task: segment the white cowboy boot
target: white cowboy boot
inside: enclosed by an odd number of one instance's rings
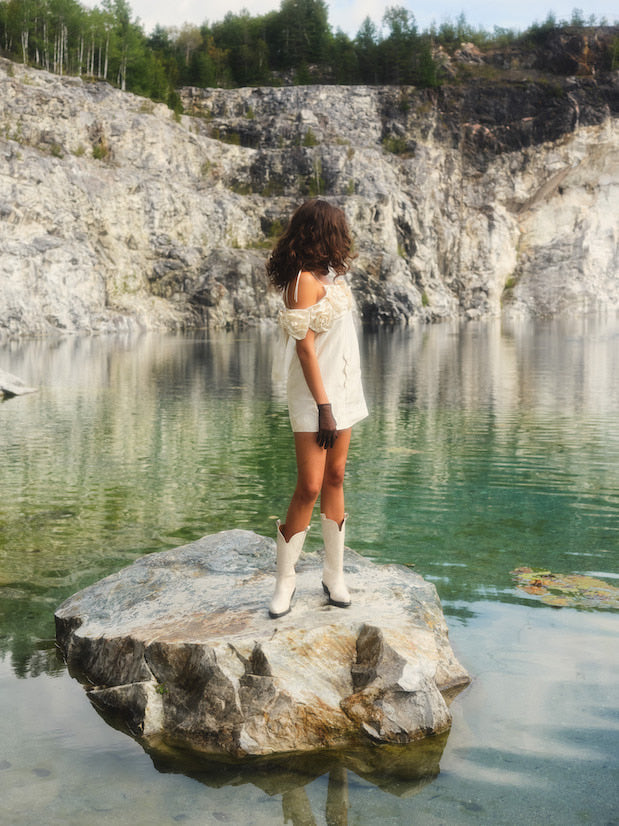
[[[275,592],[269,607],[269,616],[274,619],[289,613],[292,598],[295,592],[295,566],[300,554],[307,534],[309,530],[309,526],[304,530],[293,535],[287,543],[280,529],[281,521],[277,520],[277,572]]]
[[[349,607],[351,603],[350,594],[344,582],[343,571],[343,559],[345,535],[345,524],[348,517],[347,512],[340,527],[336,521],[332,520],[321,514],[322,531],[325,547],[325,554],[322,581],[323,588],[328,597],[330,604],[343,608]]]

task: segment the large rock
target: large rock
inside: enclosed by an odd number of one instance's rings
[[[72,673],[88,686],[88,697],[97,708],[116,713],[147,744],[185,745],[201,752],[258,755],[375,743],[405,743],[448,730],[451,719],[445,698],[470,682],[449,645],[447,628],[434,586],[403,566],[379,566],[348,550],[345,567],[354,605],[344,610],[326,605],[320,582],[320,561],[316,554],[305,554],[298,565],[297,592],[291,613],[273,622],[266,611],[274,585],[274,542],[251,532],[235,530],[212,535],[183,547],[145,557],[69,598],[56,612],[57,640]]]
[[[20,395],[36,392],[36,388],[29,386],[18,377],[11,374],[5,371],[0,368],[0,398],[4,397],[9,398]]]

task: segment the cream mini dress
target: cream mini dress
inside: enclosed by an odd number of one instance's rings
[[[368,415],[361,379],[359,350],[354,318],[354,304],[350,287],[342,276],[334,277],[331,273],[331,282],[325,285],[325,294],[316,304],[304,309],[282,309],[279,315],[279,323],[285,335],[284,354],[276,357],[280,364],[274,364],[274,374],[285,381],[290,421],[293,432],[318,432],[318,412],[316,403],[306,382],[296,350],[296,341],[304,339],[309,329],[315,332],[315,349],[322,378],[338,430],[350,428]],[[295,303],[298,295],[299,272],[295,285]]]

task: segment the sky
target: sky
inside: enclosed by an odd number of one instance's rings
[[[450,19],[454,21],[463,10],[469,24],[492,31],[494,26],[524,30],[533,22],[545,20],[549,11],[553,12],[558,20],[570,19],[574,8],[580,9],[586,19],[593,14],[598,18],[605,17],[612,23],[619,18],[619,6],[616,0],[534,0],[523,0],[504,2],[489,0],[469,0],[465,3],[451,0],[393,0],[387,3],[376,0],[327,0],[330,24],[333,30],[340,29],[351,37],[355,36],[366,16],[379,26],[385,9],[391,6],[403,6],[413,13],[419,29],[428,29],[433,22],[439,24]],[[167,27],[180,26],[184,23],[199,25],[206,21],[212,23],[222,20],[227,12],[237,13],[246,8],[252,17],[280,8],[280,0],[198,0],[128,0],[135,18],[139,18],[146,34],[150,34],[157,24]],[[83,5],[90,7],[97,5],[97,0],[84,0]]]

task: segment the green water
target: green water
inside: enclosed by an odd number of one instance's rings
[[[405,562],[437,584],[457,654],[474,681],[453,703],[454,725],[445,743],[434,744],[441,766],[421,783],[393,785],[349,768],[344,772],[350,824],[397,823],[618,823],[617,760],[619,657],[617,611],[551,607],[515,587],[509,572],[523,564],[565,574],[591,574],[619,587],[619,323],[615,317],[506,325],[497,322],[363,333],[362,352],[371,417],[355,428],[347,476],[348,545],[376,560]],[[270,390],[273,337],[269,330],[212,335],[66,339],[12,343],[0,348],[0,365],[40,388],[38,393],[0,403],[0,697],[0,823],[21,824],[311,823],[346,822],[326,807],[337,773],[315,771],[304,789],[285,795],[241,771],[230,776],[159,766],[132,739],[108,726],[91,708],[81,687],[68,676],[54,649],[53,611],[66,596],[146,553],[166,549],[222,529],[244,527],[272,536],[275,518],[283,514],[294,479],[294,459],[285,406]],[[321,545],[319,528],[310,533],[309,547]]]

